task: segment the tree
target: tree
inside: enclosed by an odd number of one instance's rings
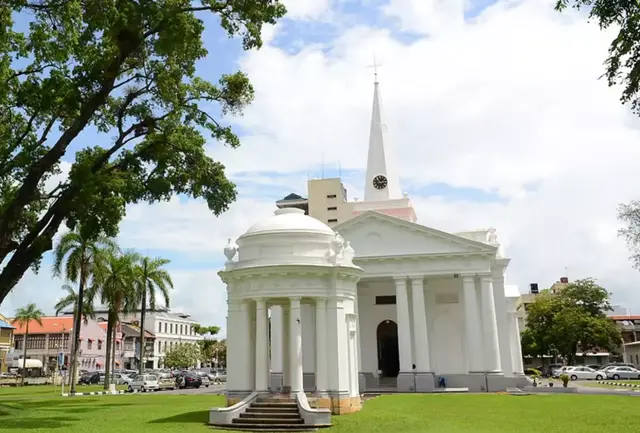
[[[76,385],[75,381],[78,355],[80,344],[80,335],[84,306],[89,303],[92,309],[92,296],[87,297],[87,302],[85,302],[85,290],[93,275],[95,269],[103,258],[103,249],[117,249],[114,242],[106,237],[100,236],[93,238],[87,235],[81,228],[65,233],[60,239],[54,250],[54,260],[52,270],[55,277],[63,277],[68,281],[78,284],[77,302],[74,302],[74,317],[72,349],[70,364],[70,393],[76,393]],[[56,315],[58,310],[56,306]]]
[[[42,326],[42,320],[43,312],[39,309],[37,307],[35,303],[29,303],[26,307],[20,308],[16,310],[14,322],[25,328],[25,334],[23,342],[22,381],[24,383],[24,372],[26,368],[27,352],[27,345],[29,334],[29,327],[32,320]]]
[[[120,253],[114,250],[109,250],[105,260],[96,270],[94,278],[95,287],[93,290],[98,293],[102,304],[107,306],[108,313],[107,326],[107,340],[105,370],[104,389],[108,389],[111,375],[111,365],[115,357],[115,338],[116,326],[120,321],[120,314],[134,311],[139,304],[140,300],[135,289],[135,264],[138,258],[133,252]]]
[[[631,253],[630,259],[636,269],[640,270],[640,201],[633,200],[628,204],[621,204],[618,208],[618,219],[625,223],[626,227],[619,229],[619,235],[625,238],[628,247]]]
[[[168,368],[188,368],[195,367],[200,357],[200,352],[198,344],[186,343],[180,343],[173,346],[166,354],[164,360],[164,366]]]
[[[570,365],[574,363],[576,351],[602,350],[616,351],[621,341],[621,333],[615,322],[606,316],[606,312],[611,310],[608,292],[591,278],[586,278],[571,283],[563,289],[553,293],[547,290],[540,293],[527,308],[527,325],[522,337],[523,351],[524,355],[539,356],[550,354],[555,349]]]
[[[169,307],[170,302],[169,293],[169,289],[174,287],[170,274],[162,267],[170,262],[168,259],[158,258],[140,257],[134,271],[134,277],[137,295],[141,300],[140,327],[140,341],[141,353],[140,358],[139,373],[143,375],[144,369],[143,357],[145,344],[145,319],[147,306],[147,302],[153,311],[156,307],[156,291],[160,292],[164,300],[165,306]]]
[[[61,288],[68,293],[67,295],[59,299],[54,308],[56,316],[63,312],[66,308],[73,307],[74,322],[76,316],[78,313],[78,304],[79,296],[70,285],[64,284]],[[95,319],[95,312],[93,304],[93,295],[88,293],[88,296],[83,299],[83,305],[81,309],[83,318],[83,323],[88,324],[88,318]]]
[[[114,238],[128,203],[162,201],[178,193],[204,199],[212,212],[219,216],[236,197],[235,185],[226,178],[223,165],[207,155],[205,134],[230,147],[238,147],[239,139],[220,117],[229,114],[240,114],[253,99],[254,91],[245,73],[223,74],[215,85],[195,75],[196,62],[208,55],[202,40],[204,29],[203,14],[213,15],[229,37],[241,37],[243,50],[261,47],[261,26],[274,23],[285,14],[285,7],[276,0],[159,0],[151,1],[109,0],[5,0],[0,4],[0,170],[0,264],[0,304],[29,267],[37,271],[43,254],[53,248],[53,238],[63,223],[72,230],[80,224],[89,239],[101,234]],[[67,179],[56,181],[62,159],[74,147],[78,148]],[[28,27],[14,21],[17,16],[29,21]],[[81,134],[88,130],[96,136],[89,139]],[[58,184],[46,189],[47,180]]]
[[[203,362],[210,362],[214,357],[217,345],[217,340],[211,338],[220,331],[220,327],[216,326],[204,326],[196,323],[193,327],[194,331],[198,334],[205,337],[203,340],[198,341],[200,352],[200,360]],[[208,338],[205,336],[210,336]]]

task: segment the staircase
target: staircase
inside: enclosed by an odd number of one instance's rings
[[[304,420],[300,415],[296,401],[294,398],[274,396],[265,397],[259,398],[248,407],[245,412],[232,420],[232,424],[212,424],[216,427],[228,430],[259,432],[295,432],[312,431],[319,428],[330,427],[330,424],[316,425],[304,424]]]

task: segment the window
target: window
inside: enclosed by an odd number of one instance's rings
[[[331,194],[327,195],[327,198],[335,198],[338,196],[335,194]]]
[[[87,348],[88,350],[92,350],[92,341],[93,340],[89,339],[87,341]]]
[[[170,326],[169,333],[173,333],[173,324],[170,324]]]
[[[330,211],[336,211],[337,209],[337,207],[333,206],[332,207],[328,207],[327,210]]]
[[[22,350],[23,348],[23,341],[24,337],[16,337],[18,336],[14,337],[14,348],[17,350]]]
[[[376,296],[375,299],[375,304],[378,305],[395,305],[396,303],[396,296],[394,295],[389,295],[387,296]]]
[[[180,325],[180,329],[179,334],[183,334],[183,325]]]
[[[165,340],[164,344],[164,348],[163,352],[166,352],[167,350],[167,343]]]
[[[167,333],[167,324],[165,321],[164,326],[164,333]]]
[[[160,322],[158,322],[158,332],[162,332],[162,323]]]
[[[328,223],[337,223],[338,220],[334,218],[332,219],[328,219]]]
[[[159,341],[158,344],[158,352],[161,352],[162,350],[162,342]]]
[[[103,349],[102,348],[102,340],[98,339],[97,348],[99,350]]]
[[[30,335],[27,340],[26,348],[29,349],[44,349],[45,347],[46,340],[45,335],[41,334],[42,335]]]

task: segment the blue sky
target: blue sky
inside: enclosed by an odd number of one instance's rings
[[[206,17],[205,44],[211,54],[197,64],[197,74],[215,83],[221,74],[243,69],[256,86],[256,100],[241,118],[228,118],[243,141],[240,149],[228,150],[209,142],[211,156],[224,162],[239,191],[238,201],[220,218],[213,217],[200,203],[184,198],[168,204],[131,206],[121,229],[121,243],[147,254],[170,258],[176,281],[175,309],[189,312],[207,325],[224,322],[224,288],[215,273],[221,268],[226,237],[238,237],[250,224],[272,213],[275,201],[292,192],[305,196],[308,177],[341,175],[351,197],[362,197],[371,100],[373,55],[378,56],[385,118],[404,190],[409,193],[421,223],[445,230],[457,231],[495,226],[514,256],[509,277],[523,290],[532,280],[550,286],[569,267],[576,276],[595,276],[610,285],[618,302],[640,309],[634,290],[640,281],[629,265],[624,245],[616,236],[615,206],[636,196],[633,162],[638,134],[618,100],[618,91],[597,80],[610,38],[574,14],[554,13],[552,0],[471,1],[463,16],[454,9],[418,9],[433,0],[302,0],[292,4],[291,15],[273,28],[265,29],[265,46],[259,51],[243,52],[238,40],[230,40],[218,26],[215,17]],[[34,298],[46,312],[60,293],[61,282],[50,279],[48,255],[38,276],[29,273],[0,308],[5,315]],[[73,161],[73,152],[88,143],[109,143],[112,135],[86,130],[76,141],[64,160]],[[619,183],[611,184],[610,166],[616,166]],[[613,142],[605,154],[600,150],[602,141]],[[453,0],[441,4],[461,5],[463,0]],[[600,118],[597,126],[587,119]],[[588,190],[589,200],[580,199]]]

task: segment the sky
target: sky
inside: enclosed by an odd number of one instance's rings
[[[198,64],[198,75],[215,82],[220,74],[242,69],[255,85],[256,99],[241,117],[225,118],[241,137],[242,147],[233,150],[212,142],[207,145],[209,154],[226,165],[228,174],[238,185],[239,198],[222,217],[213,216],[202,201],[177,198],[167,203],[130,205],[121,226],[120,245],[149,255],[169,258],[174,284],[171,311],[187,313],[205,325],[226,326],[226,289],[217,275],[224,261],[223,249],[229,238],[237,238],[253,223],[272,215],[277,200],[292,192],[305,196],[307,179],[342,175],[350,199],[363,197],[367,144],[373,89],[373,58],[381,65],[378,70],[388,142],[394,154],[403,187],[415,207],[419,223],[448,232],[494,227],[511,261],[506,279],[525,293],[532,281],[546,288],[565,274],[571,279],[592,277],[613,293],[614,303],[640,313],[639,273],[631,267],[624,241],[617,236],[616,206],[640,196],[636,167],[640,152],[640,120],[618,101],[623,89],[609,86],[600,78],[613,32],[604,32],[577,11],[555,12],[552,0],[286,0],[289,12],[284,20],[263,29],[264,47],[244,53],[238,40],[229,39],[218,29],[215,18],[206,18],[205,43],[211,54]],[[61,294],[62,281],[52,279],[48,255],[39,274],[28,273],[0,307],[0,312],[10,316],[16,308],[35,301],[47,314]],[[95,138],[95,131],[86,131],[83,136]]]

